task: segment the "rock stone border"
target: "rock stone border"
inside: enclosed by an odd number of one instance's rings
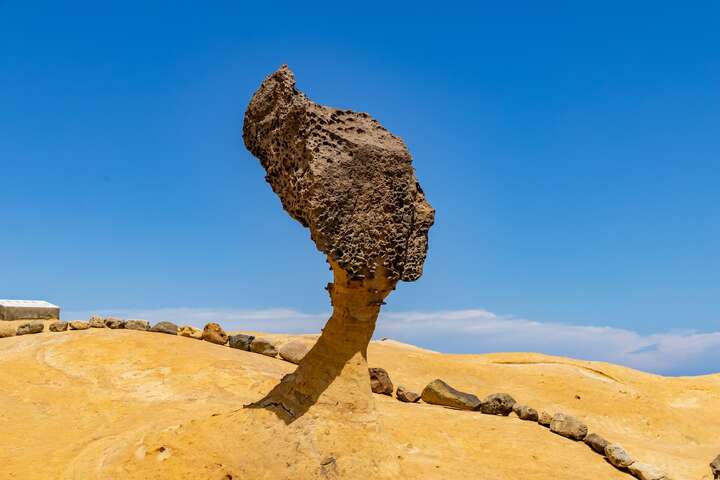
[[[398,386],[396,392],[397,400],[406,403],[418,403],[421,399],[426,403],[461,410],[477,411],[483,414],[505,416],[514,413],[521,420],[535,422],[556,434],[575,441],[583,441],[593,451],[605,457],[610,464],[640,480],[672,480],[669,476],[655,466],[637,461],[619,444],[610,442],[596,433],[589,433],[588,426],[576,417],[560,412],[553,415],[544,410],[538,411],[527,405],[517,403],[512,396],[506,393],[494,393],[481,400],[475,395],[455,389],[441,379],[435,379],[426,386],[420,395]],[[150,323],[144,320],[125,320],[113,317],[103,318],[94,314],[88,321],[54,322],[49,324],[47,331],[54,333],[95,328],[124,329],[166,334],[206,341],[215,344],[276,358],[279,354],[281,359],[297,365],[309,349],[300,341],[292,340],[278,347],[273,341],[244,334],[228,335],[218,323],[209,323],[201,330],[191,326],[181,326],[165,321],[159,322],[151,328]],[[370,378],[373,392],[392,396],[393,385],[386,370],[379,368],[371,368],[368,373]],[[0,338],[40,333],[46,330],[42,322],[30,322],[19,325],[16,329],[4,328],[0,333]],[[710,465],[714,480],[720,480],[720,454]]]

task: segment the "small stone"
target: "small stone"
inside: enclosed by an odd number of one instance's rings
[[[49,325],[49,331],[52,332],[63,332],[67,330],[69,326],[67,322],[57,321],[58,322],[54,322]]]
[[[309,351],[309,349],[306,344],[298,340],[293,340],[282,345],[279,349],[279,353],[280,357],[287,361],[298,365],[301,361]]]
[[[545,412],[544,410],[539,412],[538,419],[538,423],[542,426],[549,427],[552,421],[552,415],[546,411]]]
[[[718,455],[710,465],[712,473],[714,477],[714,480],[720,480],[720,455]]]
[[[475,410],[482,404],[477,396],[457,390],[452,387],[440,379],[436,379],[427,385],[420,396],[425,403],[440,405],[463,410]]]
[[[90,328],[106,328],[106,326],[103,318],[97,315],[92,315],[89,320],[88,323]]]
[[[154,325],[150,330],[152,332],[168,334],[173,335],[177,335],[178,331],[178,327],[175,323],[165,321],[161,321]]]
[[[513,407],[516,403],[512,396],[506,393],[496,393],[488,396],[483,400],[479,408],[479,409],[483,414],[507,416],[513,411]]]
[[[178,335],[181,336],[196,339],[202,339],[203,331],[198,328],[191,326],[186,325],[178,328]]]
[[[14,326],[10,325],[4,325],[0,324],[0,338],[5,338],[12,337],[16,335],[16,329]]]
[[[416,403],[420,401],[421,396],[414,392],[407,390],[402,386],[397,386],[396,397],[399,401],[409,403]]]
[[[618,444],[610,444],[605,447],[605,454],[609,462],[616,467],[621,468],[625,468],[629,467],[633,462],[634,464],[634,459],[625,451],[623,447]]]
[[[589,447],[597,453],[604,455],[605,453],[605,447],[610,443],[597,433],[592,433],[587,435],[584,441]]]
[[[148,321],[144,320],[127,320],[125,323],[125,329],[144,331],[150,330],[150,325]]]
[[[26,323],[21,325],[17,327],[17,332],[15,333],[19,336],[21,335],[41,333],[44,329],[44,324],[37,322],[30,323]]]
[[[373,393],[382,394],[392,396],[394,388],[389,375],[385,369],[381,368],[369,368],[371,389]]]
[[[512,408],[512,410],[521,420],[532,421],[538,422],[538,412],[534,409],[526,405],[521,405],[516,403]]]
[[[577,441],[582,440],[587,436],[588,430],[587,426],[578,419],[572,416],[561,413],[557,413],[553,417],[550,427],[551,431],[557,434]]]
[[[105,318],[104,322],[107,328],[114,329],[121,329],[125,328],[126,324],[126,321],[115,317],[109,317]]]
[[[209,323],[204,327],[202,335],[202,339],[209,342],[220,345],[225,345],[228,340],[228,336],[219,324],[215,323]]]
[[[90,326],[88,322],[82,321],[73,321],[69,323],[70,330],[86,330],[90,328]]]
[[[250,346],[252,342],[255,338],[255,336],[242,334],[236,334],[228,337],[228,345],[232,348],[238,349],[246,351],[250,351]]]
[[[662,471],[656,467],[652,465],[639,462],[633,462],[628,468],[631,474],[640,480],[670,480],[668,476]]]
[[[273,342],[267,339],[261,338],[255,338],[251,343],[250,347],[250,351],[271,357],[277,356],[278,352],[277,348]]]

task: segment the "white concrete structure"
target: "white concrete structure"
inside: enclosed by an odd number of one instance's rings
[[[0,321],[4,320],[8,321],[13,320],[27,320],[59,319],[60,315],[60,307],[44,301],[18,300],[4,300],[0,299]]]

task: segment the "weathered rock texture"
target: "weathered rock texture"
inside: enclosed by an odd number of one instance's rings
[[[496,393],[488,396],[483,400],[479,408],[480,411],[485,414],[507,416],[513,411],[513,407],[516,403],[513,397],[506,393]]]
[[[178,331],[178,326],[172,322],[162,321],[154,325],[150,330],[150,331],[159,333],[163,333],[173,335],[177,335]]]
[[[255,337],[251,335],[239,334],[228,336],[228,343],[231,348],[234,348],[247,351],[250,351],[250,347]]]
[[[575,417],[561,413],[558,413],[553,416],[552,422],[550,424],[550,428],[552,432],[557,434],[577,441],[582,440],[587,436],[588,430],[587,425],[585,424]]]
[[[534,409],[526,405],[514,404],[512,410],[520,419],[528,421],[532,421],[537,422],[538,420],[538,412]]]
[[[460,391],[452,387],[440,379],[436,379],[427,385],[424,389],[421,395],[422,400],[427,403],[445,406],[465,410],[475,410],[479,408],[481,403],[478,397],[472,394]]]
[[[197,328],[192,326],[185,325],[178,329],[178,335],[181,336],[196,339],[202,339],[203,330]]]
[[[293,73],[285,65],[265,79],[253,97],[245,113],[243,136],[247,149],[259,159],[267,174],[266,179],[280,199],[285,210],[309,230],[317,248],[326,254],[334,275],[334,282],[328,286],[334,312],[318,341],[300,363],[295,373],[287,376],[267,397],[251,406],[271,409],[287,421],[292,421],[325,396],[324,404],[352,413],[372,413],[374,408],[367,371],[366,351],[383,301],[399,280],[411,281],[420,278],[428,247],[428,231],[434,221],[434,213],[416,179],[409,152],[403,141],[389,132],[368,114],[336,109],[316,104],[297,89]]]
[[[295,340],[286,343],[281,346],[278,351],[281,358],[285,360],[295,364],[299,364],[306,354],[308,353],[309,349],[303,342]]]
[[[71,321],[69,324],[70,330],[86,330],[90,328],[90,326],[88,322],[82,321]]]
[[[631,474],[639,480],[670,480],[664,471],[652,465],[639,462],[633,462],[628,468]]]
[[[125,328],[131,330],[135,330],[146,331],[150,329],[150,325],[148,321],[142,320],[127,320],[125,323]]]
[[[49,326],[49,331],[52,332],[62,332],[67,331],[68,327],[69,326],[67,322],[59,321],[57,322],[51,323]]]
[[[89,326],[92,328],[106,328],[106,325],[103,318],[100,316],[96,315],[92,315],[88,321]]]
[[[387,371],[382,368],[370,368],[369,371],[372,393],[384,394],[390,396],[392,395],[394,388],[393,384]]]
[[[397,386],[396,397],[399,401],[407,403],[417,403],[421,399],[420,395],[414,392],[408,390],[402,386]]]
[[[278,353],[277,347],[271,340],[263,338],[255,338],[250,345],[250,351],[271,357],[276,357]]]
[[[264,80],[245,113],[243,134],[246,147],[260,160],[267,173],[266,179],[280,198],[286,211],[303,225],[310,228],[312,237],[318,247],[353,278],[371,277],[380,263],[385,267],[388,279],[415,280],[421,276],[428,245],[427,234],[434,220],[434,211],[427,202],[414,174],[409,152],[403,141],[388,131],[368,114],[336,109],[316,104],[296,89],[294,74],[285,65]]]
[[[604,456],[605,452],[605,447],[610,443],[601,436],[595,433],[590,433],[583,441],[594,451]]]
[[[17,327],[17,335],[21,335],[41,333],[44,329],[43,323],[35,322],[30,323],[26,323],[21,325]]]
[[[623,447],[617,444],[610,444],[605,447],[605,454],[609,462],[616,467],[621,468],[625,468],[629,467],[633,462],[634,464],[634,459],[629,455]]]
[[[209,342],[220,345],[225,345],[228,341],[228,336],[222,327],[218,324],[213,322],[206,324],[203,330],[202,335],[202,339]]]
[[[112,317],[108,317],[104,319],[105,326],[111,329],[121,329],[125,328],[126,322],[126,321],[118,318]]]
[[[714,480],[720,480],[720,455],[718,455],[713,461],[710,465]]]

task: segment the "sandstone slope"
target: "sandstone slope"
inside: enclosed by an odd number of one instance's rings
[[[40,334],[0,339],[0,423],[4,442],[0,452],[0,479],[46,479],[251,479],[316,478],[363,478],[363,464],[387,478],[548,479],[630,479],[584,445],[553,434],[533,422],[448,409],[425,404],[405,404],[387,396],[375,395],[379,428],[370,432],[334,422],[332,416],[310,412],[289,427],[267,412],[240,408],[259,398],[296,366],[273,358],[181,337],[125,330],[92,329],[85,331]],[[612,365],[530,354],[445,355],[390,341],[370,343],[369,366],[386,368],[395,383],[418,392],[430,381],[439,377],[458,388],[481,396],[503,391],[536,408],[571,413],[586,421],[591,430],[622,444],[639,460],[660,466],[678,480],[710,479],[708,464],[720,451],[720,376],[665,378]],[[293,337],[264,335],[281,341]],[[312,335],[301,338],[312,344]]]

